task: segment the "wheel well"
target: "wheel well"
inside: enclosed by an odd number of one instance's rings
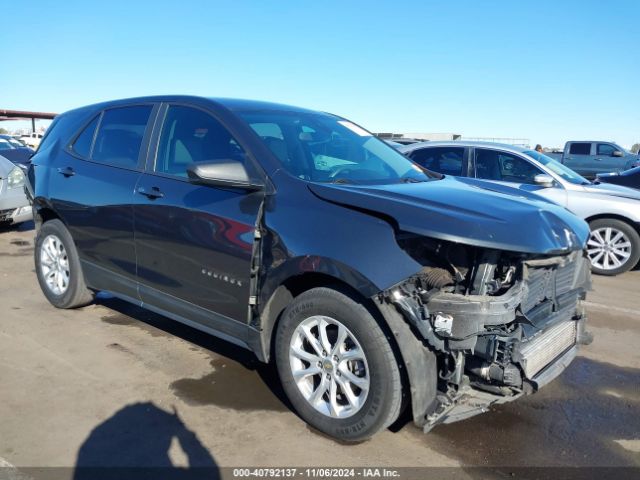
[[[598,214],[600,215],[595,215],[584,220],[590,223],[595,220],[608,219],[612,219],[620,221],[628,225],[636,231],[640,236],[640,223],[633,222],[632,220],[623,216],[615,214]]]
[[[61,218],[52,210],[48,208],[41,208],[37,210],[35,218],[36,218],[36,226],[38,227],[50,220],[57,219]]]
[[[314,288],[323,287],[333,288],[347,295],[365,306],[390,338],[392,345],[396,343],[391,334],[389,327],[380,312],[371,299],[365,297],[354,288],[345,282],[335,277],[321,273],[312,272],[291,277],[283,282],[274,292],[267,302],[262,314],[262,341],[264,357],[263,361],[269,361],[273,356],[274,341],[277,325],[283,312],[293,299],[303,293]],[[392,347],[397,348],[397,344]]]
[[[333,288],[347,295],[355,301],[362,303],[379,325],[390,343],[399,366],[404,390],[409,384],[405,365],[398,343],[382,313],[370,298],[366,298],[354,288],[342,280],[325,274],[313,272],[295,276],[288,279],[276,289],[267,303],[262,315],[262,351],[259,355],[263,361],[268,362],[274,357],[275,337],[278,323],[285,309],[294,298],[311,289],[321,287]],[[405,395],[403,408],[408,404],[408,399]]]

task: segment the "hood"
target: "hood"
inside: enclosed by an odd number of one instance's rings
[[[628,187],[610,183],[600,183],[587,185],[583,187],[586,192],[607,195],[631,199],[640,200],[640,193],[638,190]]]
[[[544,254],[555,254],[582,249],[590,233],[586,223],[562,207],[512,188],[491,188],[482,183],[470,184],[448,177],[443,179],[420,183],[366,186],[311,183],[309,189],[320,198],[349,208],[382,214],[395,220],[399,229],[433,238],[481,247],[525,253]]]

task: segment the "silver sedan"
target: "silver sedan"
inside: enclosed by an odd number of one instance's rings
[[[24,222],[32,219],[32,209],[24,191],[25,172],[23,168],[0,156],[0,226]]]
[[[591,228],[591,234],[587,247],[594,274],[615,275],[628,271],[640,261],[640,191],[616,185],[590,182],[556,160],[530,149],[509,145],[481,142],[454,141],[450,142],[423,142],[397,148],[403,153],[422,166],[436,172],[468,178],[469,183],[490,181],[496,184],[496,188],[514,188],[541,196],[565,207],[588,222]]]

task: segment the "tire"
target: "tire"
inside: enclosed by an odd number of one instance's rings
[[[43,224],[36,236],[34,253],[36,274],[41,288],[48,301],[57,308],[66,309],[81,307],[87,305],[93,301],[94,295],[86,286],[77,250],[70,234],[66,227],[60,220],[54,219]]]
[[[364,306],[345,294],[329,288],[315,288],[296,297],[283,313],[277,328],[275,346],[276,362],[283,388],[297,413],[308,423],[321,432],[344,441],[361,441],[388,427],[398,418],[402,407],[402,384],[399,365],[388,338],[371,314]],[[328,333],[324,338],[320,334],[320,327]],[[315,348],[308,338],[316,338]],[[337,340],[338,334],[343,338],[342,343]],[[333,391],[335,402],[330,402]],[[329,345],[330,352],[322,345]]]
[[[626,272],[635,267],[640,259],[640,235],[632,226],[620,220],[604,218],[595,220],[590,223],[591,234],[587,244],[587,248],[592,267],[592,272],[596,274],[612,276]]]

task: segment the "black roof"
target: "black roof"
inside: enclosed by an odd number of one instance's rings
[[[213,103],[235,112],[244,111],[265,111],[314,112],[313,110],[277,103],[263,101],[243,99],[226,98],[206,97],[187,95],[158,95],[156,96],[150,96],[136,97],[107,101],[85,106],[70,110],[72,112],[79,112],[86,109],[95,110],[125,104],[155,102],[180,102],[178,101],[192,102],[197,104],[208,103]]]

